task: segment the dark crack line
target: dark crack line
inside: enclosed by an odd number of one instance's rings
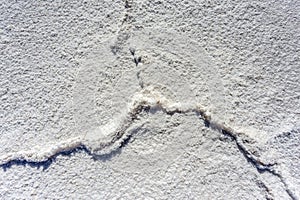
[[[88,154],[88,155],[92,155],[90,151],[84,146],[86,145],[80,145],[80,146],[66,151],[62,151],[50,157],[46,160],[40,162],[36,162],[19,159],[9,161],[9,162],[0,165],[3,170],[5,171],[15,165],[18,166],[24,166],[24,167],[28,165],[28,166],[39,169],[39,168],[43,168],[43,172],[44,171],[49,168],[51,164],[53,164],[56,160],[58,156],[67,156],[69,157],[79,152],[84,152]]]
[[[259,179],[258,179],[255,181],[258,187],[263,188],[263,190],[264,190],[266,194],[265,198],[267,199],[265,200],[274,200],[275,198],[274,199],[274,194],[273,194],[265,183]]]
[[[142,60],[141,56],[137,56],[136,54],[136,50],[134,48],[130,47],[129,50],[133,58],[133,60],[137,68],[138,64],[142,62]]]
[[[256,170],[260,173],[264,173],[266,172],[271,174],[279,178],[281,182],[284,186],[287,193],[292,200],[296,200],[298,199],[294,193],[290,190],[286,182],[280,173],[276,172],[273,168],[273,166],[277,165],[277,163],[267,164],[264,163],[260,161],[251,154],[239,140],[236,134],[232,131],[227,128],[220,128],[217,126],[211,126],[211,122],[207,119],[204,118],[204,125],[214,130],[216,130],[226,136],[227,136],[233,140],[237,146],[238,149],[245,158],[247,161],[249,163],[256,168]],[[268,191],[270,190],[267,190],[268,194],[269,193]]]
[[[203,120],[205,126],[211,129],[219,132],[226,136],[229,136],[236,144],[239,150],[247,160],[250,163],[261,173],[268,172],[278,176],[278,174],[271,167],[276,164],[265,164],[258,160],[252,155],[247,150],[239,141],[235,133],[227,128],[222,127],[218,124],[212,123],[208,116],[203,112],[196,110],[191,110]],[[125,126],[124,130],[118,131],[113,138],[110,143],[103,147],[109,146],[113,144],[124,136],[124,132],[129,128],[138,117],[137,117],[140,113],[144,111],[149,112],[150,108],[155,111],[162,111],[168,115],[173,115],[177,113],[182,114],[187,113],[180,110],[176,109],[172,111],[169,111],[158,105],[154,107],[152,107],[145,105],[139,105],[130,115],[131,118],[129,123]],[[60,152],[49,158],[50,160],[57,156],[66,154],[71,153],[79,147],[66,151]],[[30,162],[23,160],[16,160],[22,163],[42,163],[45,161],[39,162]],[[87,149],[84,145],[80,144],[82,145],[78,148],[82,148]],[[127,140],[129,136],[128,134],[123,140]],[[120,145],[120,148],[124,147],[126,145]],[[89,152],[90,155],[94,155]],[[4,166],[8,166],[6,163]],[[15,159],[11,162],[16,161]]]
[[[142,61],[142,60],[141,56],[136,56],[136,50],[134,48],[130,47],[129,50],[133,58],[134,64],[135,62],[136,67],[138,67],[139,63],[143,62]],[[140,70],[142,69],[138,70],[136,75],[139,82],[139,84],[142,90],[144,87],[144,83],[140,74],[141,74],[142,70]]]
[[[130,13],[132,12],[132,1],[126,0],[124,0],[124,5],[125,13],[123,18],[121,22],[121,26],[117,34],[116,40],[114,44],[111,46],[110,47],[113,54],[116,55],[123,49],[123,45],[129,38],[130,37],[128,31],[130,28],[130,24],[132,17]]]
[[[124,7],[126,12],[125,13],[122,23],[122,25],[129,22],[131,18],[130,14],[132,6],[132,1],[126,0],[123,2],[125,3]]]
[[[123,148],[128,144],[134,134],[136,134],[140,129],[135,130],[137,131],[132,131],[128,134],[124,134],[137,119],[141,112],[150,112],[151,109],[153,114],[158,111],[162,111],[168,115],[181,114],[185,114],[189,112],[194,112],[203,122],[206,127],[211,129],[217,131],[222,134],[229,137],[236,144],[238,149],[245,158],[247,162],[254,166],[259,173],[269,173],[279,178],[285,187],[287,193],[291,199],[296,200],[297,198],[295,194],[289,189],[287,184],[281,174],[276,172],[273,167],[278,163],[270,164],[266,164],[261,161],[249,152],[237,136],[244,134],[240,133],[237,133],[230,128],[214,122],[211,120],[210,116],[206,115],[206,112],[200,109],[192,109],[187,111],[183,111],[179,109],[168,110],[158,102],[156,106],[150,106],[142,103],[142,104],[138,106],[129,114],[130,118],[125,127],[117,132],[115,134],[111,141],[104,146],[105,147],[113,145],[118,141],[122,140],[116,148],[107,153],[99,155],[91,152],[83,143],[77,146],[66,151],[62,151],[55,154],[46,159],[46,160],[34,162],[35,161],[27,161],[24,159],[18,159],[12,160],[6,163],[1,165],[4,170],[5,171],[13,165],[21,165],[23,166],[28,165],[32,167],[43,167],[44,170],[48,168],[56,159],[60,155],[66,156],[70,156],[79,151],[84,151],[94,159],[99,160],[105,161],[109,160],[116,155],[120,153]]]
[[[275,175],[274,173],[275,173],[274,169],[271,168],[275,165],[277,164],[265,164],[260,161],[256,158],[250,153],[249,152],[238,140],[237,136],[233,133],[228,131],[228,130],[223,129],[222,128],[220,132],[224,135],[230,137],[236,144],[239,150],[247,160],[250,163],[256,168],[259,173],[262,173],[267,172],[271,173]]]

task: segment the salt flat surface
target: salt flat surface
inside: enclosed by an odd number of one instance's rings
[[[120,199],[300,199],[300,173],[299,123],[300,117],[299,16],[300,4],[296,1],[247,1],[229,2],[207,1],[123,1],[95,1],[49,2],[45,1],[23,2],[4,1],[0,3],[1,53],[0,72],[0,163],[2,168],[0,178],[0,198],[5,199]]]

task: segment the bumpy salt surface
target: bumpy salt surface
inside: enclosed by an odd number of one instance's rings
[[[201,112],[220,122],[225,118],[224,109],[218,114],[219,108],[225,108],[223,98],[223,88],[217,73],[217,69],[212,65],[210,60],[196,43],[182,35],[175,34],[167,30],[157,29],[145,29],[147,30],[133,32],[130,37],[124,44],[123,49],[127,49],[129,53],[133,54],[140,57],[140,62],[130,68],[120,68],[120,75],[106,79],[110,74],[104,70],[109,66],[114,66],[117,62],[114,53],[110,51],[112,43],[110,39],[104,42],[102,47],[97,50],[101,52],[102,58],[89,61],[78,73],[77,83],[74,87],[74,103],[77,112],[75,119],[78,127],[79,137],[47,146],[31,151],[25,151],[4,155],[0,160],[2,164],[12,160],[43,161],[61,151],[68,150],[84,145],[94,154],[106,154],[118,147],[126,135],[126,131],[133,123],[132,119],[141,112],[141,107],[153,107],[157,106],[165,112]],[[110,89],[103,81],[112,80]],[[203,91],[197,90],[198,85]],[[199,109],[199,103],[204,106]],[[174,157],[179,156],[174,152]],[[174,148],[169,150],[175,152]],[[100,105],[96,106],[99,101]]]

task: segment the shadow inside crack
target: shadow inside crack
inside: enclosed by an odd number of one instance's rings
[[[108,153],[99,155],[90,153],[90,155],[92,155],[93,160],[105,162],[110,161],[116,156],[121,154],[124,149],[128,144],[134,140],[134,136],[138,134],[139,133],[143,133],[148,130],[146,129],[141,126],[142,127],[135,128],[130,131],[125,138],[123,138],[118,147],[114,149]]]
[[[60,152],[48,158],[47,160],[38,162],[29,161],[17,159],[16,160],[12,160],[4,164],[0,165],[0,166],[5,172],[13,166],[21,166],[25,167],[27,166],[38,169],[42,168],[43,171],[47,170],[56,160],[58,156],[65,156],[70,157],[77,153],[83,152],[90,156],[94,161],[98,161],[105,162],[112,160],[113,158],[114,157],[121,154],[123,149],[133,140],[133,136],[135,135],[142,130],[144,130],[141,126],[130,131],[126,138],[123,139],[118,147],[108,153],[99,155],[91,152],[85,145],[80,145],[82,146],[69,150]]]
[[[28,166],[30,167],[40,169],[41,167],[43,171],[47,170],[50,166],[52,164],[55,162],[57,157],[60,156],[67,156],[69,157],[79,152],[84,152],[88,154],[89,155],[91,155],[90,151],[84,146],[82,146],[69,150],[60,152],[48,158],[47,160],[38,162],[31,161],[21,160],[20,159],[12,160],[4,164],[0,165],[1,168],[5,171],[6,171],[12,167],[13,166],[21,166],[25,167]]]

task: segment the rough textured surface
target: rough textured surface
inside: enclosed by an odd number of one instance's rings
[[[300,72],[300,23],[300,1],[171,1],[125,0],[121,1],[74,1],[70,2],[50,1],[1,1],[0,6],[0,156],[2,169],[0,173],[0,198],[5,199],[31,198],[68,199],[144,199],[300,199],[300,150],[299,146],[300,96],[299,76]],[[154,88],[160,94],[128,112],[128,108],[135,96],[149,87]],[[96,138],[93,143],[104,148],[105,153],[94,152],[87,138]],[[129,125],[120,131],[114,131],[115,126],[121,122]],[[201,109],[196,112],[184,112],[196,106],[200,105]],[[124,122],[119,117],[129,113]],[[106,149],[107,144],[112,144],[113,148]],[[164,103],[163,99],[173,103]]]

